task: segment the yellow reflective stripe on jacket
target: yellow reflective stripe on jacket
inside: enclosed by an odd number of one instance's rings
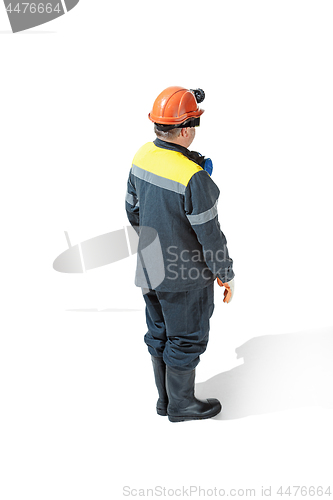
[[[203,170],[200,166],[195,163],[184,156],[182,153],[157,147],[154,143],[150,142],[142,146],[136,154],[133,160],[133,165],[152,174],[165,178],[178,183],[186,187],[194,174],[199,171]]]

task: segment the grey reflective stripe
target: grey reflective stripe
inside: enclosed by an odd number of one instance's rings
[[[203,224],[215,218],[218,214],[217,205],[217,200],[216,202],[212,208],[206,211],[196,215],[187,215],[187,217],[191,225],[196,225]]]
[[[138,200],[135,204],[135,200],[134,196],[127,192],[126,194],[125,201],[131,205],[135,207],[139,207],[139,202]]]
[[[134,199],[133,195],[132,195],[127,192],[126,195],[125,199],[127,203],[128,202],[130,205],[134,205]]]
[[[179,194],[185,194],[186,186],[176,181],[171,180],[152,173],[148,171],[144,170],[133,164],[132,167],[132,173],[137,177],[149,183],[168,190],[175,192]]]

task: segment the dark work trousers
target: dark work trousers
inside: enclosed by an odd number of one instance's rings
[[[144,337],[149,353],[154,356],[163,358],[166,364],[179,370],[187,370],[195,368],[200,360],[199,356],[206,350],[209,337],[209,321],[214,311],[214,282],[208,286],[201,289],[183,292],[158,292],[150,289],[144,296],[146,307],[146,318],[148,331]]]

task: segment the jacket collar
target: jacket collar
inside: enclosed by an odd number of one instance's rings
[[[184,147],[180,145],[170,142],[164,141],[158,138],[156,138],[154,142],[155,146],[160,147],[158,148],[166,149],[179,152],[192,161],[193,161],[199,165],[203,164],[206,158],[199,153],[194,151],[191,151]]]

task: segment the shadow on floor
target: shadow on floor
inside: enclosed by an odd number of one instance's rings
[[[243,358],[244,363],[226,372],[222,372],[202,383],[196,384],[195,394],[200,399],[215,397],[219,399],[224,407],[222,411],[214,420],[227,420],[291,409],[313,407],[333,408],[333,327],[328,329],[302,333],[260,336],[251,339],[236,349],[237,358]]]

